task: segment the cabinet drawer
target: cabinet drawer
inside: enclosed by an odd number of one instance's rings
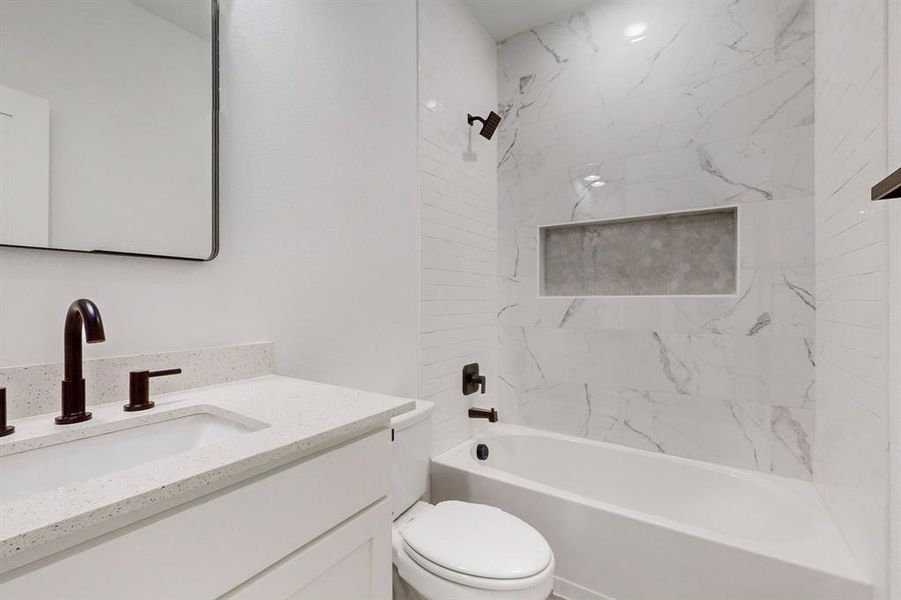
[[[389,494],[390,442],[385,430],[381,430],[316,456],[286,466],[10,572],[0,580],[0,596],[5,600],[54,598],[103,600],[109,598],[200,599],[220,596]]]
[[[392,566],[391,534],[392,514],[388,498],[383,500],[303,547],[224,596],[220,600],[336,600],[391,600],[391,572]]]

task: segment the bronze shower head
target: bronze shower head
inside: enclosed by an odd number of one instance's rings
[[[501,121],[501,117],[493,111],[491,111],[487,118],[480,117],[469,114],[467,116],[467,121],[470,126],[476,121],[478,121],[482,123],[480,134],[487,139],[491,139]]]

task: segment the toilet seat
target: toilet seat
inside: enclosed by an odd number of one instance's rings
[[[543,571],[551,561],[551,549],[541,534],[520,519],[494,506],[447,500],[407,523],[401,530],[406,549],[416,561],[429,570],[436,566],[442,571],[488,579],[509,580],[528,578]]]
[[[545,580],[547,568],[532,576],[514,579],[498,579],[486,577],[480,577],[457,572],[432,562],[418,554],[405,544],[404,550],[409,558],[415,563],[431,574],[443,580],[486,591],[517,591],[531,588],[541,584]]]
[[[479,599],[511,598],[520,599],[545,599],[552,589],[554,566],[553,554],[545,539],[528,524],[495,507],[461,502],[444,502],[434,506],[420,502],[396,521],[394,535],[394,561],[400,575],[428,598]]]

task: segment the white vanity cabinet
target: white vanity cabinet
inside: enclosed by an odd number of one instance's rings
[[[248,600],[315,599],[378,600],[391,598],[391,512],[388,500],[390,468],[390,436],[384,428],[357,439],[240,482],[222,490],[106,534],[0,576],[0,597],[4,600],[59,598],[70,600],[142,599],[193,600],[221,598]]]
[[[336,599],[386,599],[391,597],[391,581],[389,576],[392,568],[391,546],[391,505],[386,498],[376,505],[357,515],[313,543],[297,551],[223,596],[223,600],[241,600],[280,599],[303,600]]]

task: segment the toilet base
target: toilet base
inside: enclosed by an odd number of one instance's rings
[[[429,600],[417,591],[413,586],[408,583],[400,576],[396,566],[392,566],[392,600]]]
[[[457,594],[460,590],[455,591],[439,592],[433,596],[427,596],[421,593],[411,584],[402,578],[396,566],[392,566],[392,600],[464,600],[499,600],[559,600],[553,593],[553,581],[549,583],[546,588],[525,590],[514,590],[502,592],[468,588],[466,597]]]

